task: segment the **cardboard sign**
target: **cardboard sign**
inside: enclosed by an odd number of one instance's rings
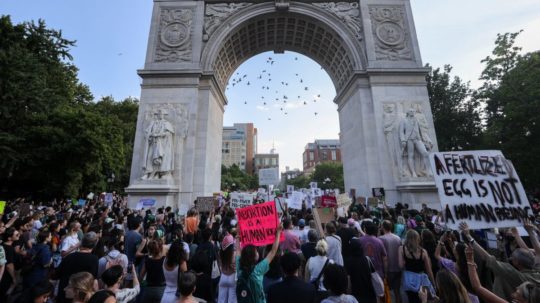
[[[367,200],[367,206],[372,207],[370,208],[374,208],[378,207],[379,201],[379,199],[375,197],[369,197]]]
[[[323,195],[321,198],[321,206],[324,207],[336,207],[337,205],[337,201],[335,196],[327,195]]]
[[[144,208],[151,208],[155,206],[156,202],[156,200],[155,199],[147,198],[145,199],[140,199],[138,203],[137,204],[136,209],[139,210],[143,209]]]
[[[302,208],[302,204],[304,196],[305,195],[301,192],[297,191],[293,191],[289,199],[287,204],[289,208],[294,209],[301,210]]]
[[[5,201],[0,201],[0,215],[3,215],[4,213],[7,202]]]
[[[197,197],[197,208],[199,212],[209,212],[213,211],[216,205],[216,199],[212,196],[210,197]]]
[[[273,168],[259,169],[258,173],[259,179],[259,184],[262,185],[277,185],[279,182],[279,170],[278,166]]]
[[[237,209],[252,205],[253,203],[253,199],[254,195],[253,194],[243,193],[238,193],[234,192],[230,194],[230,207],[234,209]]]
[[[240,243],[242,248],[248,245],[263,246],[274,243],[276,230],[279,223],[276,207],[274,201],[270,201],[264,203],[237,209],[236,212],[238,220]],[[280,239],[280,241],[284,241],[284,235],[282,232]]]
[[[532,215],[531,207],[519,178],[511,162],[505,159],[501,151],[488,150],[480,151],[439,152],[430,154],[430,161],[442,208],[443,215],[449,228],[457,229],[460,222],[466,222],[471,229],[479,229],[501,227],[513,227],[522,225],[522,219]]]
[[[333,208],[317,208],[315,209],[318,214],[321,223],[324,224],[328,223],[334,220],[335,216],[335,209]]]

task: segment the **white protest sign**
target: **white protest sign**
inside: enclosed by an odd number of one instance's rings
[[[155,199],[149,198],[142,198],[144,199],[140,199],[137,204],[135,209],[140,210],[144,208],[150,208],[155,207],[156,201]]]
[[[289,193],[289,194],[293,192],[294,190],[294,186],[292,185],[287,185],[287,193]]]
[[[279,214],[283,214],[285,212],[286,208],[286,203],[285,205],[286,199],[279,197],[274,197],[269,201],[275,201],[276,209]],[[267,202],[269,202],[268,200]],[[288,205],[287,206],[288,208]]]
[[[320,197],[322,196],[322,192],[321,189],[317,188],[311,188],[311,195],[314,197]]]
[[[106,193],[105,196],[104,201],[105,205],[109,206],[110,205],[113,203],[113,194],[111,193]]]
[[[258,188],[258,193],[263,194],[267,193],[266,192],[266,189],[264,188]]]
[[[293,191],[291,196],[288,200],[288,207],[292,209],[296,209],[300,210],[302,209],[302,205],[304,194],[301,192],[297,191]]]
[[[259,169],[258,173],[259,179],[259,184],[262,185],[277,185],[279,182],[279,170],[278,166],[273,168]]]
[[[510,161],[506,160],[500,151],[487,150],[480,151],[439,152],[430,154],[430,161],[442,208],[442,211],[448,227],[457,229],[460,222],[466,222],[471,229],[479,229],[499,227],[509,227],[522,225],[522,219],[532,214],[530,205],[522,185],[516,172]]]
[[[252,205],[253,201],[253,194],[245,193],[238,193],[234,192],[230,194],[230,207],[234,209],[239,208],[241,208],[247,206]]]
[[[317,182],[310,182],[309,184],[311,189],[314,189],[318,187],[317,184]]]

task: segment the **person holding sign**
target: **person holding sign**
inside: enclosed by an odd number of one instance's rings
[[[248,245],[243,248],[240,254],[240,257],[237,257],[237,266],[238,272],[237,276],[238,278],[236,291],[238,302],[265,303],[266,301],[263,289],[263,277],[268,272],[270,263],[276,255],[278,249],[283,226],[280,224],[276,230],[275,239],[271,249],[263,261],[258,262],[259,256],[257,249],[254,245]]]

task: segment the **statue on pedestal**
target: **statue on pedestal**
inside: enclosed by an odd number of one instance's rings
[[[169,177],[174,168],[174,161],[173,140],[175,131],[173,125],[164,118],[167,114],[166,110],[160,109],[154,113],[154,117],[145,132],[146,143],[145,147],[142,179],[161,179],[165,177]]]
[[[401,167],[400,171],[405,174],[406,172],[413,178],[431,176],[430,166],[428,156],[428,152],[432,149],[433,145],[431,140],[427,132],[428,128],[425,122],[425,118],[420,110],[412,108],[407,111],[406,116],[400,123],[399,128],[399,138],[401,146],[401,155],[407,159],[407,167]]]

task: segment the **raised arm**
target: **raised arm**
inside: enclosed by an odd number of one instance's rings
[[[527,250],[531,250],[530,249],[523,240],[521,236],[520,237],[519,232],[516,227],[511,227],[510,230],[516,241],[516,242],[520,248],[523,248]]]
[[[537,258],[540,257],[540,242],[538,239],[538,229],[532,224],[530,220],[526,219],[528,220],[524,220],[524,227],[528,233],[536,256]]]
[[[476,268],[478,267],[474,261],[474,251],[469,245],[465,251],[467,261],[468,273],[472,288],[476,293],[483,301],[495,303],[507,303],[507,301],[499,297],[481,285]]]
[[[491,255],[483,249],[472,237],[470,234],[470,231],[468,226],[467,223],[463,222],[461,223],[460,223],[459,227],[462,232],[463,236],[465,237],[467,242],[473,246],[475,251],[480,255],[482,259],[486,259]]]
[[[441,260],[441,252],[442,246],[443,246],[446,239],[447,234],[448,233],[444,232],[439,241],[437,244],[434,254],[434,256],[436,259],[436,260],[440,262]]]
[[[276,254],[279,247],[280,237],[283,228],[284,227],[280,224],[276,230],[275,239],[275,240],[272,246],[271,250],[266,257],[266,258],[269,264],[272,261]]]

